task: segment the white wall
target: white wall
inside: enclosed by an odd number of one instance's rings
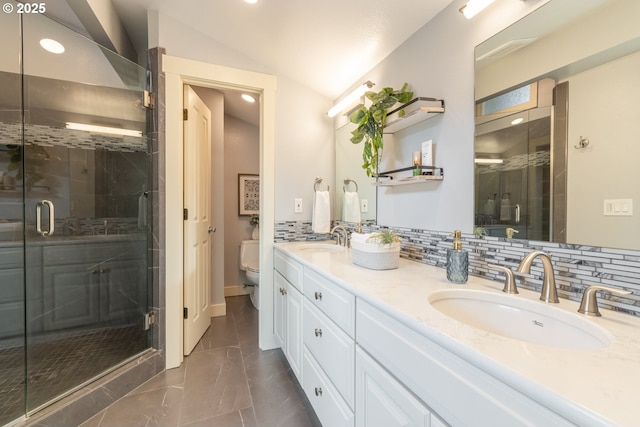
[[[568,150],[567,191],[569,195],[567,209],[567,241],[599,246],[637,249],[640,232],[640,218],[637,213],[640,196],[640,170],[637,166],[637,161],[640,157],[639,137],[640,133],[640,107],[637,102],[640,97],[640,85],[636,84],[640,67],[640,53],[636,53],[569,78],[569,103],[571,107],[568,134],[569,146]],[[633,199],[636,203],[634,216],[603,216],[603,203],[604,199]],[[582,137],[589,138],[589,147],[574,150],[573,146]],[[617,102],[607,102],[613,98]]]
[[[326,112],[332,105],[332,101],[291,79],[277,74],[278,86],[276,97],[276,174],[275,178],[276,204],[275,217],[277,221],[292,220],[311,220],[311,198],[313,194],[313,183],[316,176],[321,176],[334,190],[334,162],[333,125],[331,120],[327,118]],[[168,55],[191,59],[209,63],[264,73],[274,73],[270,69],[168,17],[157,13],[149,13],[149,31],[157,31],[157,35],[149,34],[150,44],[157,40],[157,46],[165,48]],[[293,209],[295,196],[303,198],[303,214],[294,214]]]
[[[241,241],[251,239],[252,227],[249,223],[249,216],[238,216],[238,174],[259,174],[259,127],[225,114],[224,161],[224,177],[225,183],[224,204],[225,252],[224,275],[224,287],[232,287],[241,286],[246,283],[246,279],[239,269],[239,250]]]
[[[384,143],[383,163],[393,161],[387,155],[390,150],[398,165],[411,166],[411,152],[417,150],[422,141],[432,139],[435,144],[435,165],[444,168],[445,179],[441,182],[389,188],[379,191],[378,208],[378,223],[383,225],[440,230],[461,229],[465,232],[472,232],[473,223],[474,86],[474,47],[481,42],[525,15],[547,1],[530,1],[496,0],[491,6],[471,20],[467,20],[458,11],[465,1],[455,1],[409,39],[376,67],[354,82],[352,89],[360,82],[370,80],[376,84],[374,91],[387,86],[398,88],[405,82],[409,83],[416,96],[425,96],[445,99],[446,112],[440,116],[398,133]]]

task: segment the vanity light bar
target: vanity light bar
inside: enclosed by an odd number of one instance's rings
[[[352,92],[336,104],[329,110],[327,114],[331,118],[335,116],[349,106],[356,100],[362,96],[369,89],[375,85],[372,82],[368,81],[362,85],[357,88]]]
[[[140,131],[128,129],[117,128],[101,126],[86,124],[67,122],[65,128],[75,130],[80,130],[90,132],[112,134],[116,135],[138,137],[142,137],[142,132]]]
[[[468,19],[470,19],[490,5],[495,0],[469,0],[463,7],[458,10]]]

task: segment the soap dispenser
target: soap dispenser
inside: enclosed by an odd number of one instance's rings
[[[447,261],[446,265],[447,271],[447,278],[451,283],[463,284],[467,282],[468,276],[468,253],[462,249],[461,234],[461,230],[455,230],[453,233],[454,239],[453,248],[448,250],[447,255]]]

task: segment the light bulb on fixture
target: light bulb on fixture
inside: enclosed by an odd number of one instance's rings
[[[64,53],[65,49],[63,45],[59,42],[55,40],[46,38],[45,39],[41,39],[39,43],[40,43],[41,47],[51,53],[58,54]]]
[[[255,101],[255,98],[251,95],[242,93],[241,98],[247,102],[252,103],[256,102]]]
[[[336,104],[329,110],[327,114],[331,118],[335,116],[342,111],[356,100],[362,96],[367,90],[374,86],[373,82],[367,81],[362,85],[357,88],[352,92]]]
[[[492,3],[495,1],[493,0],[469,0],[459,11],[468,19],[472,18]]]

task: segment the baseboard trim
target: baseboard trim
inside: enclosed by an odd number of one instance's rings
[[[227,297],[243,295],[247,295],[251,293],[254,288],[253,286],[235,285],[231,285],[233,286],[225,286],[224,289],[224,296]]]
[[[209,308],[210,316],[211,317],[216,317],[225,316],[226,314],[226,303],[221,303],[223,304],[211,304]]]

